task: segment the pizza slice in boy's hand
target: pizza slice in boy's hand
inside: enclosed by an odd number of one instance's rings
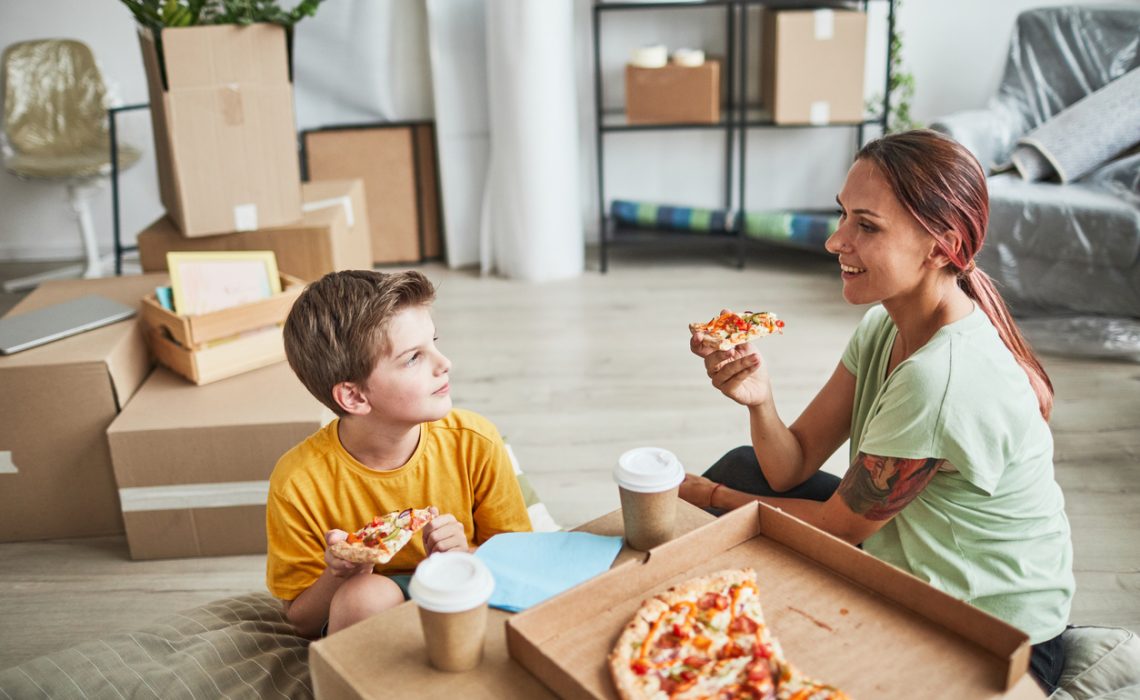
[[[391,560],[393,556],[409,542],[411,537],[435,517],[426,509],[409,509],[402,511],[395,511],[382,516],[375,516],[371,522],[342,541],[334,543],[329,547],[332,554],[344,560],[359,563],[384,564]]]
[[[770,312],[744,312],[739,314],[726,310],[707,323],[691,323],[689,326],[691,333],[704,333],[703,342],[720,350],[726,350],[749,341],[754,338],[777,333],[781,334],[785,323]]]

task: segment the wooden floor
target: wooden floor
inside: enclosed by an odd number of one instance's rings
[[[658,445],[675,451],[691,472],[700,472],[725,450],[748,440],[745,412],[710,388],[699,361],[688,353],[686,324],[726,307],[774,310],[787,320],[786,335],[761,341],[783,417],[793,420],[837,364],[848,337],[864,310],[843,303],[835,262],[829,258],[780,250],[752,256],[744,272],[734,269],[720,250],[681,248],[671,251],[622,251],[605,276],[592,271],[577,279],[540,285],[506,281],[431,265],[422,268],[440,285],[436,314],[441,346],[453,361],[452,382],[455,404],[482,412],[499,425],[555,517],[565,526],[574,526],[618,507],[618,497],[609,472],[620,452],[637,445]],[[1140,632],[1140,428],[1140,364],[1044,358],[1058,391],[1054,420],[1058,479],[1065,491],[1073,529],[1078,586],[1072,622],[1122,625]],[[130,562],[122,537],[0,545],[0,668],[107,632],[135,627],[159,615],[237,593],[263,589],[264,556],[145,562]],[[26,266],[0,265],[0,278],[26,274]],[[827,470],[843,473],[846,448],[828,462]],[[17,298],[0,296],[0,312]]]

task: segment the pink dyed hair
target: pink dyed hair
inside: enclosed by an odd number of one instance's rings
[[[983,245],[988,222],[989,203],[985,172],[977,160],[967,149],[948,137],[930,130],[922,129],[888,135],[867,143],[855,158],[873,163],[888,181],[895,196],[937,243],[957,271],[959,285],[989,317],[1004,343],[1027,374],[1038,401],[1041,413],[1048,420],[1052,411],[1054,392],[1051,382],[1039,360],[1017,326],[991,278],[974,265],[974,257]]]

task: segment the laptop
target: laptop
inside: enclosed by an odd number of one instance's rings
[[[99,295],[89,295],[27,312],[0,318],[0,354],[8,355],[129,318],[136,314],[136,309]]]

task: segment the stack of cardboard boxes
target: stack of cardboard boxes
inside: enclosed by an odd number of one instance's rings
[[[156,304],[154,289],[170,284],[166,274],[46,283],[11,312],[19,313],[87,294],[99,294],[139,307],[141,316],[0,359],[0,498],[0,541],[126,534],[133,559],[264,552],[265,548],[265,503],[269,476],[279,456],[332,419],[332,414],[306,391],[284,362],[281,334],[252,334],[217,344],[216,340],[282,321],[304,284],[334,270],[372,267],[372,254],[363,183],[358,179],[301,183],[285,31],[275,25],[191,27],[139,34],[150,90],[161,195],[168,214],[139,235],[140,254],[146,272],[165,270],[168,251],[272,250],[276,253],[283,291],[271,299],[206,316],[180,317]],[[152,356],[184,376],[153,367]]]

